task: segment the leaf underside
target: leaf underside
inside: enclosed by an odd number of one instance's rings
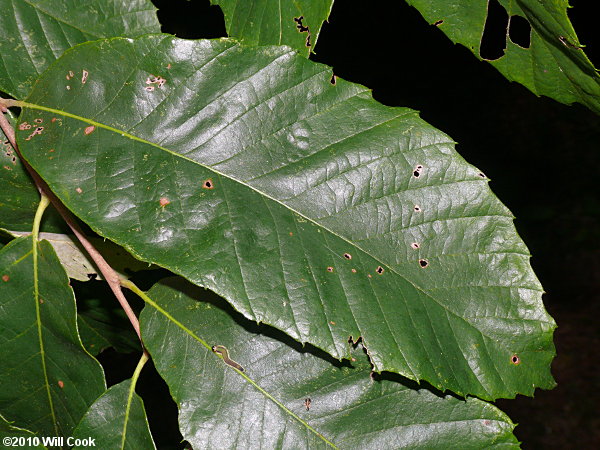
[[[20,119],[17,135],[22,152],[65,204],[96,231],[128,249],[135,257],[164,267],[220,294],[250,320],[271,324],[301,342],[309,342],[338,358],[350,357],[347,340],[362,337],[377,371],[389,370],[415,380],[425,379],[436,387],[488,399],[532,393],[535,387],[551,388],[554,384],[548,368],[554,354],[552,335],[555,324],[541,304],[542,289],[530,267],[528,250],[514,230],[511,214],[489,190],[486,177],[456,154],[452,140],[426,123],[411,109],[386,107],[374,101],[366,88],[340,80],[332,86],[330,68],[304,59],[287,47],[246,48],[231,40],[187,41],[164,35],[150,35],[135,39],[110,39],[82,45],[66,53],[37,82]],[[67,90],[64,74],[71,71],[78,75]],[[83,71],[88,73],[85,84],[80,81]]]
[[[334,365],[316,351],[304,348],[269,327],[256,325],[233,312],[223,300],[178,278],[172,278],[155,285],[148,294],[156,304],[146,306],[140,318],[143,337],[157,369],[169,386],[171,394],[178,405],[180,429],[185,439],[195,448],[239,448],[250,444],[258,448],[318,448],[335,446],[339,448],[488,448],[497,446],[518,447],[518,442],[512,433],[514,426],[506,415],[491,404],[472,398],[464,400],[438,394],[406,384],[406,380],[375,380],[371,378],[368,358],[360,348],[352,350],[352,363]],[[231,357],[244,367],[246,378],[228,366],[201,342],[226,346]]]
[[[527,49],[511,41],[510,20],[507,26],[504,56],[489,62],[501,72],[507,79],[521,83],[538,96],[544,95],[566,104],[577,102],[582,103],[596,113],[600,113],[600,76],[591,61],[587,58],[567,15],[568,0],[498,0],[507,13],[509,18],[518,17],[525,19],[531,28],[530,44]],[[428,22],[437,26],[455,43],[459,43],[467,47],[480,59],[481,43],[488,16],[488,2],[474,2],[470,0],[405,0],[419,11]]]

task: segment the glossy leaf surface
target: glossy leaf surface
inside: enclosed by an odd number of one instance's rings
[[[136,450],[140,449],[149,450],[155,447],[149,428],[142,399],[135,392],[130,393],[131,380],[126,380],[111,387],[97,399],[87,412],[73,433],[75,439],[82,439],[90,438],[95,439],[96,447],[106,449],[127,449]],[[89,446],[77,446],[73,449],[80,449],[89,448]],[[127,405],[130,394],[132,395],[129,408]]]
[[[548,369],[554,354],[551,334],[555,326],[541,304],[542,289],[531,269],[527,249],[515,231],[510,213],[489,190],[486,177],[456,154],[452,140],[420,119],[412,109],[386,107],[374,101],[366,88],[340,80],[332,86],[330,69],[302,58],[287,47],[246,48],[231,40],[185,41],[161,34],[132,40],[115,39],[82,45],[68,52],[40,79],[26,105],[17,133],[22,152],[65,204],[100,234],[126,247],[134,256],[169,269],[222,295],[249,319],[273,325],[299,341],[312,343],[337,358],[349,357],[347,340],[362,337],[377,371],[388,370],[416,380],[425,379],[438,388],[487,398],[508,397],[555,385]],[[64,73],[88,71],[87,82],[65,89]],[[20,128],[37,121],[46,127],[39,135]]]
[[[490,62],[509,80],[521,83],[537,95],[544,95],[566,104],[577,102],[584,104],[593,111],[600,114],[600,76],[591,61],[587,58],[567,15],[568,0],[498,0],[510,18],[507,26],[504,56]],[[470,0],[405,0],[411,5],[418,9],[428,22],[437,26],[454,42],[462,44],[468,48],[480,59],[481,43],[488,18],[488,2],[474,2]],[[511,21],[516,23],[519,18],[527,21],[531,29],[530,44],[528,48],[519,45],[511,40]],[[494,39],[499,39],[503,36],[495,36]]]
[[[333,5],[333,0],[302,0],[290,1],[270,0],[210,0],[214,4],[219,5],[223,11],[228,35],[250,45],[289,45],[301,54],[308,56],[315,45],[323,23],[328,17]]]
[[[178,278],[166,280],[152,288],[149,295],[156,304],[146,306],[141,317],[142,334],[159,372],[168,384],[172,395],[178,405],[180,429],[184,437],[195,448],[236,448],[248,446],[255,448],[316,448],[325,447],[352,448],[487,448],[491,446],[518,446],[512,431],[514,426],[504,414],[492,405],[477,399],[460,400],[454,397],[437,395],[425,389],[417,389],[398,376],[395,381],[371,379],[368,358],[360,347],[352,351],[352,364],[337,364],[321,352],[304,348],[270,327],[258,326],[235,313],[223,300]],[[225,345],[230,356],[245,368],[246,377],[226,364],[200,341],[213,345]]]
[[[25,97],[38,76],[67,49],[77,44],[104,37],[121,36],[135,36],[147,33],[160,31],[155,8],[149,0],[87,0],[83,2],[78,0],[0,0],[0,90],[20,99]]]
[[[77,331],[75,303],[69,281],[50,244],[42,241],[38,244],[38,261],[36,269],[32,252],[33,243],[31,237],[24,237],[13,240],[0,251],[0,413],[15,426],[26,428],[42,436],[70,436],[73,429],[90,405],[105,389],[103,371],[99,363],[83,350]]]

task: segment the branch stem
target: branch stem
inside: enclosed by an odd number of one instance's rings
[[[23,157],[18,147],[16,142],[14,129],[6,118],[4,112],[6,112],[8,106],[16,105],[15,101],[0,99],[0,127],[17,153],[22,163],[32,177],[35,184],[42,196],[46,196],[68,225],[97,266],[113,292],[127,316],[141,341],[141,337],[139,321],[124,295],[121,286],[121,280],[119,276],[87,238],[85,234],[76,221],[74,217],[50,189],[46,183]]]

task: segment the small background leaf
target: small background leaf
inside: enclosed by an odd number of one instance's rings
[[[433,393],[401,378],[373,380],[370,376],[370,367],[366,354],[359,348],[352,352],[352,364],[340,364],[321,352],[302,347],[278,331],[248,321],[235,312],[221,299],[178,278],[170,278],[153,287],[148,293],[162,311],[148,304],[141,315],[142,334],[157,369],[167,383],[180,410],[179,418],[182,435],[195,448],[236,448],[250,442],[265,448],[327,447],[324,437],[340,448],[393,448],[417,446],[423,448],[487,448],[491,446],[519,446],[511,431],[514,427],[506,415],[490,404],[471,398],[466,401]],[[199,342],[197,337],[211,344],[226,345],[231,357],[244,366],[246,375],[267,392],[260,391]],[[309,411],[305,405],[306,397],[311,399]]]
[[[269,0],[211,0],[212,4],[217,4],[222,8],[225,18],[227,32],[229,36],[237,39],[249,45],[289,45],[304,56],[308,56],[316,44],[323,22],[327,20],[333,5],[333,0],[299,0],[291,1]]]
[[[140,350],[140,343],[138,338],[123,310],[110,289],[105,282],[89,281],[84,283],[75,283],[77,298],[79,332],[84,346],[89,353],[96,355],[106,348],[112,347],[119,352],[126,353]],[[131,304],[134,309],[136,304]]]
[[[156,449],[150,431],[142,399],[134,392],[130,410],[126,416],[126,404],[132,379],[128,379],[111,387],[94,402],[72,434],[75,439],[81,439],[90,438],[95,439],[97,448],[108,449],[130,449],[134,450],[143,449]],[[81,446],[73,449],[89,449],[89,447]],[[124,431],[126,438],[122,445],[122,439]]]
[[[26,96],[38,75],[67,49],[79,43],[104,37],[121,36],[136,36],[147,33],[161,31],[156,15],[156,9],[149,0],[87,0],[83,3],[79,0],[0,0],[0,79],[0,90],[20,99]]]
[[[510,18],[525,19],[531,26],[531,36],[529,49],[512,42],[508,28],[506,32],[506,42],[504,56],[490,62],[509,80],[521,83],[537,95],[544,95],[566,104],[580,102],[596,113],[600,113],[600,76],[590,60],[585,55],[567,15],[568,0],[498,0]],[[436,24],[453,42],[462,44],[468,48],[480,59],[481,43],[488,16],[488,2],[474,2],[470,0],[405,0],[411,5],[418,9],[429,23]],[[500,39],[501,35],[493,38]]]
[[[103,371],[99,363],[85,351],[77,333],[75,303],[68,279],[51,245],[43,240],[38,245],[39,259],[38,263],[39,293],[34,289],[34,273],[31,237],[23,237],[14,240],[0,250],[0,392],[0,412],[16,426],[26,428],[45,436],[70,436],[73,429],[88,407],[105,389]]]

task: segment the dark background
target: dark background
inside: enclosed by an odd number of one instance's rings
[[[387,105],[410,107],[419,111],[424,119],[456,140],[459,153],[491,178],[491,188],[516,216],[516,227],[533,255],[532,264],[547,292],[544,296],[546,307],[559,325],[554,337],[558,355],[551,368],[559,386],[551,391],[537,391],[535,399],[521,396],[514,400],[501,400],[496,403],[519,425],[514,432],[526,448],[600,448],[600,416],[597,412],[600,402],[600,364],[596,354],[600,339],[596,323],[600,313],[598,288],[600,276],[600,199],[597,184],[600,179],[600,123],[599,118],[581,105],[565,106],[547,98],[538,98],[522,86],[508,81],[489,64],[479,61],[464,47],[452,44],[440,30],[424,21],[417,11],[402,2],[369,2],[354,0],[337,0],[328,23],[324,25],[312,59],[332,66],[336,75],[371,88],[375,99]],[[164,32],[187,38],[212,38],[226,35],[222,13],[218,7],[209,7],[209,1],[154,0]],[[178,441],[175,405],[168,398],[168,392],[154,371],[145,368],[138,388],[150,413],[159,410],[163,415],[149,417],[159,448]],[[597,26],[591,22],[593,2],[571,0],[570,16],[589,57],[600,65]],[[483,56],[500,56],[504,41],[502,9],[494,9],[494,19],[484,36]],[[103,363],[120,368],[123,373],[113,372],[111,383],[129,377],[137,360],[109,350],[100,356]]]

